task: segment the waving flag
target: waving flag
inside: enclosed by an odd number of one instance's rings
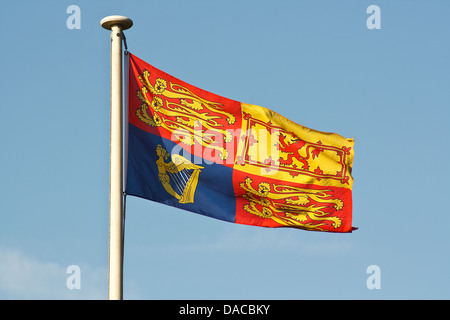
[[[333,133],[324,133],[301,126],[268,109],[228,99],[190,85],[158,69],[129,53],[128,96],[128,149],[126,193],[207,216],[235,223],[268,227],[292,227],[317,231],[352,232],[352,178],[351,173],[354,151],[354,141]]]

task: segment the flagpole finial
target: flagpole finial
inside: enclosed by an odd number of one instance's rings
[[[122,30],[130,29],[133,25],[133,21],[130,19],[124,16],[116,15],[112,15],[104,18],[100,21],[101,26],[107,30],[111,30],[113,26],[118,25],[120,26]]]

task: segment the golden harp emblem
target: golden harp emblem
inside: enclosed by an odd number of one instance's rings
[[[194,203],[194,196],[197,185],[200,172],[204,167],[196,165],[191,162],[179,154],[173,154],[168,162],[164,161],[170,157],[170,154],[160,145],[158,145],[156,151],[158,158],[156,162],[159,174],[158,173],[159,179],[166,191],[171,195],[178,199],[180,203]]]

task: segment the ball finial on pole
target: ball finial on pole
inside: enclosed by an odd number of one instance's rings
[[[122,30],[126,30],[132,27],[134,22],[130,19],[124,16],[116,15],[112,15],[104,18],[100,21],[100,23],[102,27],[108,30],[112,30],[112,26],[116,25],[120,26]]]

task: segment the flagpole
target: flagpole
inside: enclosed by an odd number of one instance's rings
[[[103,28],[111,31],[111,77],[110,136],[110,198],[109,211],[110,215],[109,232],[109,261],[108,284],[108,299],[113,300],[121,300],[123,297],[123,131],[123,96],[122,73],[122,31],[130,28],[133,24],[132,20],[126,17],[114,15],[103,18],[100,23]]]

